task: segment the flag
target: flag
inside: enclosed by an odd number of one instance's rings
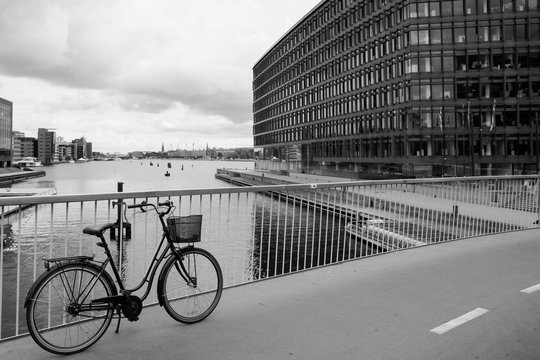
[[[495,125],[495,113],[496,105],[496,101],[494,98],[493,103],[491,118],[490,131],[492,131],[494,129]]]
[[[443,111],[441,106],[438,116],[438,120],[439,126],[440,128],[442,132],[443,130]]]

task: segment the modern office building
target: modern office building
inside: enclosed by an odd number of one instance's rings
[[[312,172],[349,172],[353,176],[392,174],[415,177],[537,173],[539,164],[540,58],[540,13],[538,0],[394,0],[326,0],[320,2],[269,49],[253,68],[254,146],[263,149],[263,158],[287,161],[291,145],[298,147],[300,154],[299,169]]]
[[[55,163],[56,147],[56,136],[55,132],[48,129],[42,128],[38,128],[38,159],[45,165],[49,165]]]
[[[0,167],[7,167],[11,166],[12,160],[12,139],[13,107],[13,103],[2,98],[0,98]]]
[[[24,132],[17,131],[13,131],[13,138],[12,161],[13,163],[22,159],[26,157],[38,157],[38,144],[38,139],[31,137],[26,137]]]

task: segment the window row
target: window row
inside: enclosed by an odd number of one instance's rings
[[[483,14],[491,14],[513,12],[522,12],[531,10],[539,10],[538,0],[461,0],[444,0],[442,1],[422,1],[410,4],[407,13],[409,18],[426,17],[451,16],[457,16]]]
[[[379,88],[361,92],[357,92],[348,96],[334,99],[330,87],[321,93],[317,92],[310,92],[279,103],[254,114],[254,124],[263,123],[264,128],[260,132],[276,130],[285,126],[297,125],[314,121],[353,114],[359,112],[406,103],[410,101],[472,99],[511,98],[535,98],[540,97],[540,79],[526,76],[494,76],[483,78],[456,78],[415,80],[405,84],[398,83]],[[296,120],[292,123],[277,123],[268,119],[284,116]],[[322,99],[333,99],[328,102]]]
[[[452,28],[451,24],[447,27],[443,23],[443,28],[419,29],[412,29],[409,31],[410,37],[409,41],[410,45],[432,45],[443,44],[466,43],[509,41],[517,41],[536,40],[540,39],[540,23],[535,22],[529,23],[515,23],[513,19],[507,23],[506,22],[497,21],[460,24],[455,24]]]
[[[540,109],[533,109],[526,107],[517,108],[509,106],[490,106],[481,108],[468,106],[464,103],[461,107],[452,107],[436,108],[430,107],[414,108],[406,112],[385,112],[307,125],[301,127],[287,128],[263,134],[255,133],[255,141],[257,145],[319,140],[354,136],[391,131],[433,129],[429,136],[441,134],[445,131],[451,131],[446,134],[457,134],[455,129],[463,129],[465,134],[470,133],[470,128],[484,128],[487,134],[499,127],[535,127],[538,121]]]

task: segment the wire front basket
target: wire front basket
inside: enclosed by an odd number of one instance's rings
[[[197,242],[201,241],[201,233],[202,215],[191,215],[189,216],[184,216],[178,217],[174,216],[167,219],[167,223],[171,240],[176,243],[190,243]]]

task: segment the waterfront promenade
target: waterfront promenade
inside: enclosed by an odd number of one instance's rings
[[[400,251],[226,289],[217,310],[203,322],[189,326],[176,323],[158,306],[145,309],[139,322],[131,323],[124,320],[119,334],[114,334],[114,322],[102,340],[85,352],[70,357],[70,359],[217,359],[221,360],[266,359],[409,359],[413,360],[456,359],[540,359],[540,292],[535,285],[540,283],[540,230],[535,229],[474,238]],[[59,358],[42,351],[28,336],[15,340],[0,342],[0,360],[46,359]],[[466,322],[465,313],[471,321]]]

